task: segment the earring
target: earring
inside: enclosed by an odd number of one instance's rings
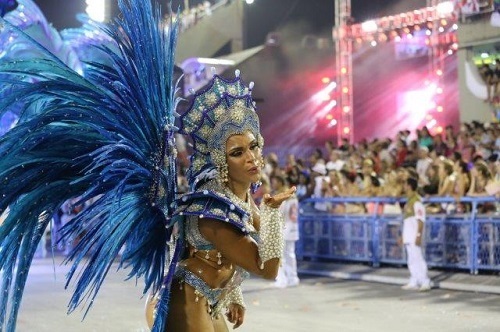
[[[264,156],[260,156],[260,161],[259,159],[260,164],[260,167],[263,169],[265,166],[265,161],[263,157]]]
[[[229,181],[228,174],[228,167],[226,163],[224,163],[218,166],[218,173],[219,179],[221,183],[226,183]]]

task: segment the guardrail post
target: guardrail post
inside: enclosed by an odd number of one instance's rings
[[[471,250],[470,265],[471,266],[470,271],[471,274],[478,274],[478,262],[479,240],[478,224],[477,217],[477,201],[472,201],[472,207],[470,223],[471,231],[470,246]]]
[[[380,254],[379,250],[380,238],[380,230],[379,223],[378,208],[380,203],[377,201],[375,203],[372,221],[372,264],[375,268],[380,266]]]

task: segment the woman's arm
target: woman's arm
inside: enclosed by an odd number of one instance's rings
[[[205,239],[211,242],[224,257],[234,264],[253,274],[260,276],[266,279],[275,279],[279,268],[279,258],[273,258],[266,262],[263,269],[260,268],[261,263],[261,259],[259,255],[259,246],[251,237],[243,234],[233,226],[231,224],[211,219],[202,219],[199,223],[199,228],[200,232]]]
[[[205,239],[211,242],[224,257],[234,264],[239,266],[249,272],[267,279],[273,279],[277,276],[283,249],[283,218],[279,208],[282,202],[291,197],[295,192],[297,188],[293,187],[284,192],[273,196],[266,194],[261,205],[260,220],[260,243],[257,244],[251,237],[243,234],[233,226],[231,224],[211,219],[200,219],[204,221],[199,223],[199,228],[200,232]]]

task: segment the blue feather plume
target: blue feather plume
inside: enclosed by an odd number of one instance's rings
[[[15,331],[16,320],[28,271],[37,245],[52,215],[67,199],[78,197],[82,202],[93,199],[93,203],[63,228],[62,236],[68,238],[83,234],[81,239],[68,258],[72,266],[68,275],[67,286],[75,282],[75,289],[69,305],[69,313],[88,299],[87,313],[121,247],[126,246],[119,267],[129,267],[129,278],[144,278],[144,293],[162,286],[165,266],[169,264],[167,242],[170,238],[172,223],[169,218],[176,193],[176,175],[174,133],[174,110],[177,105],[176,88],[172,82],[177,28],[175,24],[165,33],[161,24],[160,10],[146,0],[120,0],[121,17],[113,25],[101,28],[101,32],[114,41],[116,48],[94,45],[107,56],[107,63],[86,62],[85,77],[74,71],[48,50],[27,36],[19,33],[43,53],[43,57],[13,61],[0,61],[0,89],[9,89],[9,94],[0,101],[0,112],[6,112],[19,103],[26,105],[20,112],[21,121],[0,139],[0,212],[11,209],[0,229],[0,266],[4,293],[0,301],[0,329]],[[3,19],[0,25],[9,26]],[[36,112],[29,111],[36,104]]]

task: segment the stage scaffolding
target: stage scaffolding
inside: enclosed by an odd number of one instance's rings
[[[408,32],[412,29],[423,27],[430,30],[428,59],[429,67],[429,75],[440,87],[442,82],[444,70],[444,59],[449,46],[457,43],[456,35],[454,31],[445,32],[443,27],[457,22],[457,16],[452,7],[452,1],[434,0],[427,0],[427,7],[403,13],[379,18],[368,22],[353,24],[351,8],[351,0],[335,0],[335,26],[332,33],[335,44],[336,65],[335,70],[336,81],[340,91],[340,96],[337,102],[338,109],[337,138],[339,146],[344,138],[353,144],[354,136],[353,115],[354,111],[353,104],[353,42],[385,42],[399,35],[400,32]],[[436,112],[443,112],[443,106],[440,100],[436,100]]]

